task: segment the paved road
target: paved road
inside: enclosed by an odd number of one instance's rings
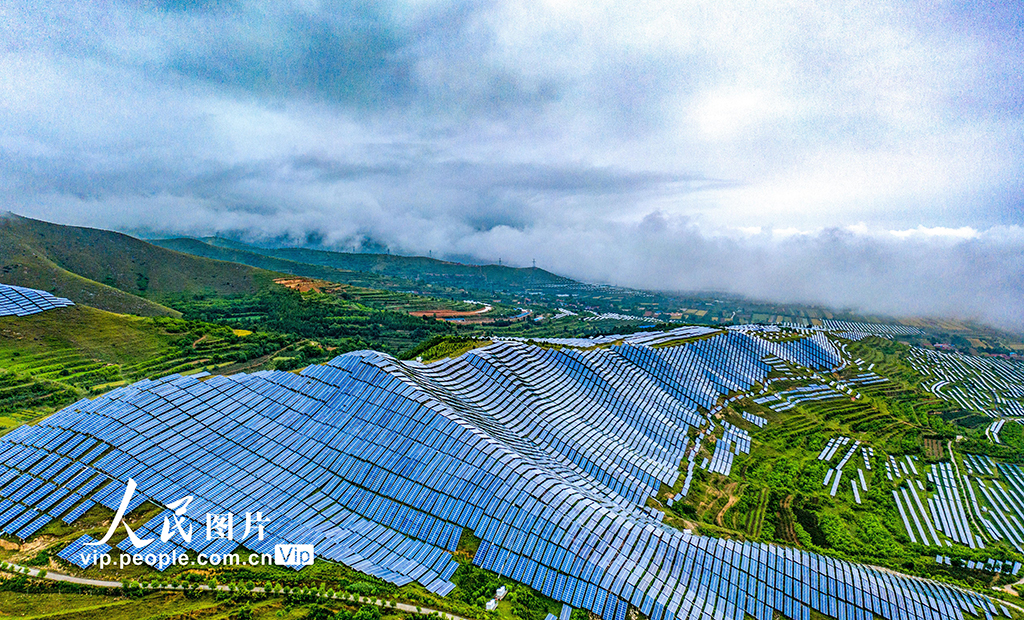
[[[122,587],[122,582],[101,580],[82,578],[50,571],[42,578],[39,574],[41,569],[27,567],[23,567],[9,563],[9,565],[21,570],[24,573],[26,569],[29,576],[57,581],[60,581],[92,586],[109,588]]]
[[[359,596],[356,601],[365,604],[372,604],[382,607],[389,605],[399,610],[414,613],[427,614],[436,613],[449,620],[472,620],[438,610],[422,607],[418,608],[408,604]],[[90,579],[77,577],[69,575],[48,571],[42,579],[47,579],[100,587],[115,588],[122,588],[122,582]],[[10,565],[20,569],[27,569],[29,576],[39,578],[40,569]],[[1014,608],[1023,613],[1024,608],[1002,599],[997,599],[998,602]],[[899,575],[894,571],[881,567],[874,566],[873,568]],[[223,591],[229,590],[229,586],[221,585],[215,589]],[[196,587],[201,590],[210,590],[208,586],[200,585]],[[253,588],[254,592],[263,592],[263,588]],[[337,594],[333,598],[338,599]]]
[[[123,581],[112,581],[83,578],[47,570],[46,575],[40,576],[41,569],[26,567],[9,563],[10,566],[32,577],[105,588],[123,588]],[[371,604],[382,607],[390,606],[403,611],[414,613],[427,614],[435,613],[449,620],[473,620],[439,610],[423,607],[417,608],[416,606],[398,602],[359,596],[356,601],[363,604]],[[221,591],[227,591],[231,588],[226,585],[220,585],[215,588]],[[196,587],[201,590],[210,590],[209,586],[203,584]],[[263,593],[264,589],[256,586],[252,591]],[[174,588],[146,588],[150,589],[176,589]],[[339,599],[337,594],[332,598]],[[180,585],[177,589],[183,589]]]

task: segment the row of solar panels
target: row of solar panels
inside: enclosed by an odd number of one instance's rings
[[[658,434],[647,423],[652,416],[683,430],[708,419],[683,393],[691,377],[704,376],[718,389],[748,389],[759,372],[757,353],[837,365],[843,362],[828,341],[769,343],[757,337],[735,332],[707,339],[720,344],[653,349],[634,346],[569,355],[516,344],[499,344],[436,365],[405,364],[373,352],[351,353],[297,375],[275,371],[231,378],[177,378],[139,383],[64,410],[37,427],[26,427],[0,439],[0,449],[39,442],[36,434],[71,431],[116,447],[87,465],[118,481],[88,499],[115,506],[127,476],[139,476],[139,495],[165,505],[188,491],[198,512],[261,508],[271,519],[264,542],[244,542],[259,550],[274,541],[315,544],[318,554],[402,584],[414,579],[440,593],[450,588],[446,549],[422,539],[432,535],[413,519],[395,518],[380,497],[400,495],[408,515],[418,511],[460,529],[470,528],[496,552],[496,569],[504,575],[536,565],[546,588],[558,589],[562,602],[616,616],[623,605],[634,604],[653,619],[750,614],[763,619],[773,609],[806,618],[811,608],[848,617],[949,618],[989,603],[978,595],[779,548],[688,536],[661,523],[643,503],[668,468],[674,482],[686,435]],[[566,389],[566,370],[595,379],[585,388]],[[615,411],[619,422],[607,427],[597,422]],[[491,562],[489,550],[474,561]],[[639,437],[657,446],[640,448]],[[62,443],[76,450],[79,440]]]
[[[0,316],[27,316],[45,311],[75,305],[70,300],[58,297],[44,291],[12,285],[0,284]]]
[[[927,350],[915,347],[910,350],[909,363],[920,373],[933,379],[926,384],[927,389],[946,400],[954,400],[966,409],[993,415],[1024,415],[1024,363],[993,357],[983,357]]]

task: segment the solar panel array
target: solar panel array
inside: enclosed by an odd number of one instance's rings
[[[255,552],[272,552],[275,543],[314,544],[317,554],[400,585],[415,581],[442,595],[450,592],[456,564],[451,557],[464,527],[483,539],[473,561],[575,608],[584,608],[611,620],[624,620],[631,604],[652,619],[771,618],[774,610],[796,620],[808,620],[811,610],[850,620],[963,618],[961,612],[998,613],[986,597],[947,586],[782,547],[690,535],[661,523],[661,513],[644,506],[661,484],[674,485],[692,427],[711,427],[706,412],[726,393],[748,389],[767,375],[766,356],[821,369],[840,365],[839,353],[824,336],[775,344],[743,333],[733,332],[663,350],[631,345],[589,351],[553,350],[503,342],[431,365],[406,364],[375,352],[354,352],[296,374],[274,371],[228,377],[172,377],[125,386],[91,401],[80,401],[35,426],[20,427],[0,438],[0,453],[5,455],[0,491],[6,506],[0,520],[33,523],[80,514],[90,501],[115,509],[129,477],[139,483],[132,509],[146,498],[164,506],[190,494],[195,497],[185,516],[202,530],[201,514],[260,511],[268,518],[263,541],[250,536],[241,543]],[[155,551],[200,550],[228,543],[196,535],[189,544],[174,537]],[[154,533],[162,514],[139,530]],[[22,538],[32,533],[26,524],[14,533]]]
[[[628,321],[635,321],[655,323],[659,322],[659,319],[652,317],[644,317],[632,315],[625,315],[617,313],[602,313],[596,315],[584,317],[583,321],[598,321],[605,320]]]
[[[1024,363],[995,357],[984,357],[955,353],[932,351],[913,347],[908,358],[910,365],[927,378],[923,387],[942,398],[955,401],[965,409],[983,413],[990,416],[1024,416]]]
[[[985,562],[969,560],[962,558],[953,559],[948,556],[937,555],[935,559],[937,564],[943,564],[948,566],[961,565],[969,569],[1016,576],[1021,571],[1022,563],[1010,560],[999,560],[992,558],[988,558]]]
[[[997,444],[1002,444],[999,434],[1007,420],[1003,418],[994,421],[985,429],[986,436],[992,441]]]
[[[905,528],[911,541],[926,545],[949,546],[949,542],[943,542],[940,533],[966,545],[975,541],[982,547],[981,540],[974,537],[966,523],[955,526],[951,520],[961,515],[956,515],[960,498],[959,493],[949,489],[938,488],[934,495],[928,496],[921,478],[926,477],[936,485],[952,484],[950,468],[948,476],[942,473],[941,465],[932,466],[931,472],[926,464],[921,464],[920,471],[915,463],[916,457],[904,456],[898,459],[889,454],[886,461],[887,475],[895,481],[899,479],[892,493]],[[961,526],[967,528],[957,536]]]
[[[742,412],[742,418],[760,428],[764,428],[767,424],[767,420],[760,416],[747,412]]]
[[[618,342],[625,344],[642,345],[658,345],[684,339],[710,335],[718,332],[721,330],[700,326],[683,326],[671,330],[655,332],[644,332],[632,334],[616,334],[588,337],[561,338],[551,337],[530,338],[526,337],[499,337],[494,340],[516,342],[532,342],[579,348],[586,348]]]
[[[64,560],[81,568],[87,568],[95,563],[97,556],[105,554],[111,550],[110,546],[106,544],[95,544],[98,542],[89,535],[83,535],[67,547],[60,551],[57,555]]]
[[[987,456],[963,454],[963,468],[953,463],[917,464],[908,456],[897,459],[890,455],[885,462],[887,476],[898,483],[893,496],[908,536],[914,542],[938,546],[956,543],[975,549],[984,549],[986,533],[989,540],[1006,542],[1019,551],[1024,550],[1024,471],[1016,464],[997,463]],[[1010,567],[992,560],[986,562],[966,562],[966,568],[993,572],[1008,572]],[[921,478],[928,479],[932,493],[927,493]],[[980,535],[971,529],[978,522],[982,527]],[[949,558],[941,561],[949,565]],[[1017,574],[1019,566],[1011,573]]]
[[[745,431],[727,422],[723,422],[724,434],[716,443],[715,450],[706,470],[727,476],[729,475],[735,455],[743,453],[749,453],[751,441],[749,434]]]
[[[933,521],[941,532],[954,541],[972,548],[985,547],[981,540],[977,540],[971,530],[965,510],[952,465],[948,463],[939,463],[932,466],[926,477],[933,484],[937,491],[928,501]]]
[[[1024,469],[1015,464],[994,463],[988,456],[965,455],[963,478],[970,499],[968,510],[980,520],[986,533],[994,540],[1004,540],[1019,551],[1024,551],[1024,478]],[[998,480],[991,480],[992,476],[998,476]]]
[[[858,332],[864,334],[869,334],[885,336],[914,335],[919,335],[923,333],[919,328],[903,325],[870,323],[827,319],[822,321],[822,327],[827,330],[841,332]]]
[[[70,300],[58,297],[44,291],[12,285],[0,284],[0,316],[27,316],[45,311],[75,305]]]

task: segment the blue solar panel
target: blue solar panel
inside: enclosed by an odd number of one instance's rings
[[[89,567],[96,563],[98,556],[102,555],[110,551],[111,547],[105,544],[91,545],[97,541],[89,535],[83,535],[61,551],[57,555],[61,558],[78,567],[84,569]],[[87,547],[86,543],[91,543]]]
[[[274,371],[202,380],[175,376],[133,384],[65,409],[38,425],[17,429],[0,439],[0,453],[17,455],[18,468],[39,467],[40,477],[12,476],[10,492],[23,498],[75,491],[86,500],[63,517],[71,523],[96,502],[116,510],[129,476],[139,484],[131,509],[148,500],[163,505],[193,494],[187,517],[196,532],[191,542],[154,543],[150,550],[231,553],[240,542],[206,538],[205,514],[262,510],[269,518],[263,542],[250,537],[242,545],[271,554],[276,543],[315,544],[318,555],[400,584],[416,581],[440,595],[450,592],[456,564],[450,555],[465,527],[482,539],[474,563],[531,584],[560,602],[622,620],[631,601],[655,619],[689,617],[698,609],[717,615],[766,617],[773,608],[799,619],[817,611],[933,620],[955,617],[982,604],[982,596],[832,560],[826,569],[836,582],[815,582],[814,592],[832,592],[835,597],[812,596],[810,567],[818,556],[778,547],[689,536],[666,525],[644,504],[662,484],[675,484],[693,427],[706,427],[721,396],[745,390],[768,377],[768,358],[825,370],[842,364],[838,350],[820,333],[780,344],[736,330],[661,350],[636,342],[601,350],[562,351],[504,342],[431,365],[406,364],[374,352],[349,353],[298,375]],[[17,532],[69,510],[78,496],[72,495],[46,516],[13,504],[0,512]],[[732,426],[718,468],[750,440]],[[166,511],[138,529],[140,537],[158,537]],[[88,471],[62,477],[63,458]],[[48,438],[61,442],[56,450],[34,450]],[[883,606],[898,595],[914,605]],[[741,590],[763,592],[763,596],[740,596]]]
[[[34,289],[11,285],[0,284],[0,316],[25,316],[49,310],[75,305],[69,300],[54,296],[47,292]]]

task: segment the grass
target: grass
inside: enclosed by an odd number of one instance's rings
[[[754,439],[750,455],[737,455],[729,477],[696,469],[688,496],[667,511],[666,522],[674,526],[694,528],[709,534],[804,547],[809,550],[981,588],[988,587],[990,578],[972,571],[958,570],[954,574],[934,566],[935,550],[909,543],[890,493],[893,483],[887,479],[881,459],[886,454],[939,455],[951,434],[975,432],[952,427],[931,412],[951,409],[920,388],[920,377],[902,361],[900,345],[872,340],[849,345],[854,356],[876,364],[874,372],[891,379],[888,383],[855,388],[863,397],[855,401],[847,397],[803,403],[780,414],[745,397],[724,410],[723,419],[748,431]],[[876,457],[872,470],[865,470],[869,489],[861,492],[863,504],[855,504],[849,482],[862,462],[858,452],[847,465],[836,497],[831,497],[822,482],[830,465],[816,458],[829,438],[843,434],[875,449]],[[821,382],[809,378],[773,382],[772,391]],[[745,411],[768,419],[768,425],[761,430],[739,417]],[[861,371],[848,369],[825,379],[847,379]],[[714,449],[705,438],[697,463]],[[662,492],[665,497],[678,492],[682,477],[674,489]]]
[[[162,620],[173,618],[187,618],[221,617],[226,617],[232,610],[242,606],[238,601],[218,601],[212,594],[191,597],[175,592],[155,592],[136,599],[114,596],[76,594],[0,592],[0,620],[5,620],[9,618],[48,620]]]
[[[0,618],[19,618],[43,616],[59,612],[69,612],[77,609],[98,607],[121,601],[120,597],[82,594],[37,593],[31,594],[12,592],[0,592]]]
[[[489,340],[466,339],[454,337],[456,338],[443,338],[438,340],[433,344],[421,352],[416,353],[413,357],[421,357],[423,362],[427,363],[446,358],[455,358],[471,350],[491,344]]]
[[[23,317],[0,317],[0,432],[39,418],[82,397],[92,396],[136,380],[176,373],[192,373],[200,371],[231,372],[241,363],[302,343],[300,338],[272,337],[265,334],[237,335],[227,328],[201,322],[165,317],[139,317],[112,313],[84,306],[74,306]],[[305,349],[317,349],[308,356],[327,355],[318,345],[304,345]],[[272,357],[256,364],[272,364]]]
[[[119,233],[94,229],[59,225],[12,215],[0,219],[0,264],[5,264],[3,282],[45,289],[78,302],[119,312],[152,315],[174,315],[173,311],[159,305],[168,296],[201,292],[225,295],[234,295],[254,292],[269,282],[273,274],[246,266],[207,259],[165,249]]]

